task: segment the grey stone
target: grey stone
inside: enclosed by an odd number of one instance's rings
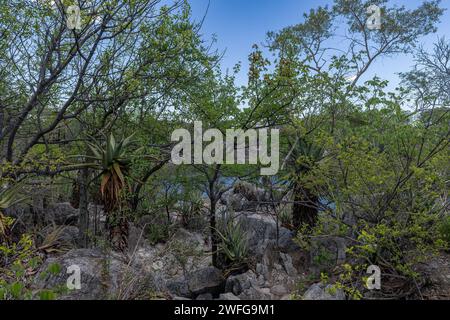
[[[304,300],[346,300],[345,294],[344,294],[343,290],[336,288],[335,288],[331,285],[325,285],[321,283],[316,283],[311,286],[305,293],[303,297]]]
[[[189,289],[187,281],[183,279],[177,279],[179,280],[168,281],[166,285],[168,290],[172,295],[186,297],[192,297],[192,294]]]
[[[287,294],[288,292],[288,290],[282,285],[277,285],[273,287],[270,290],[271,293],[278,296],[283,296]]]
[[[197,296],[196,300],[213,300],[213,298],[212,294],[208,293],[204,293],[206,294],[202,294],[198,296]]]
[[[290,255],[280,252],[280,256],[285,270],[288,275],[293,277],[297,275],[297,271],[295,267],[293,265],[292,258]]]
[[[79,214],[79,210],[72,207],[68,201],[64,203],[58,203],[51,206],[45,210],[45,218],[46,222],[50,222],[54,223],[58,225],[76,225],[78,222]]]
[[[245,273],[233,276],[230,276],[226,281],[225,288],[225,292],[231,292],[236,296],[240,294],[245,290],[250,289],[251,285],[252,287],[252,282],[257,282],[256,275],[250,270]]]
[[[218,301],[219,300],[239,300],[241,299],[233,294],[234,293],[229,292],[227,293],[220,294]]]
[[[204,293],[218,294],[223,287],[225,282],[222,272],[218,269],[214,267],[205,267],[207,268],[200,269],[194,272],[187,275],[187,281],[189,290],[192,294],[197,295]]]
[[[129,268],[127,264],[120,255],[113,253],[105,253],[98,249],[76,249],[70,251],[63,255],[58,257],[48,258],[41,268],[36,276],[34,284],[36,289],[54,289],[57,287],[65,287],[69,276],[66,272],[69,266],[79,266],[81,273],[81,290],[72,290],[60,297],[60,299],[75,300],[92,300],[113,298],[114,299],[134,299],[132,295],[150,290],[150,279],[133,268]],[[49,271],[49,265],[58,265],[60,268],[60,272],[55,274]],[[127,287],[127,295],[124,295],[122,288]]]

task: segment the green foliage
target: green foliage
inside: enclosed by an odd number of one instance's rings
[[[155,244],[161,242],[166,241],[168,237],[168,227],[167,225],[155,224],[150,224],[146,226],[145,231],[146,229],[146,233],[145,235],[150,244],[154,245]]]
[[[229,265],[228,267],[231,268],[241,267],[247,262],[248,258],[248,251],[247,234],[243,230],[242,226],[239,222],[235,223],[234,219],[228,219],[225,223],[221,224],[221,228],[218,232],[221,241],[219,247],[220,252],[224,254]]]
[[[442,238],[446,243],[447,247],[450,247],[450,216],[446,216],[440,221],[439,226],[439,231]]]
[[[42,263],[42,257],[38,254],[30,235],[23,235],[20,240],[16,243],[0,245],[0,300],[22,300],[33,299],[37,296],[41,299],[47,299],[45,300],[55,299],[58,291],[52,290],[40,290],[34,291],[32,285],[34,280],[35,272]],[[61,267],[57,270],[56,266],[50,266],[49,272],[56,273],[60,273]]]

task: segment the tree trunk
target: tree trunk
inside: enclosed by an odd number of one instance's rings
[[[88,199],[88,174],[89,176],[88,168],[84,168],[79,171],[78,183],[79,195],[79,202],[78,200],[79,208],[79,220],[78,224],[79,230],[79,245],[83,248],[87,248],[89,243],[88,235],[89,227],[89,222]]]
[[[219,241],[216,228],[216,203],[215,199],[210,199],[211,206],[210,211],[210,218],[211,238],[211,242],[212,260],[212,264],[214,267],[218,267],[218,243]]]
[[[109,233],[111,243],[113,250],[120,252],[126,252],[128,245],[129,225],[127,217],[120,216],[121,214],[120,212],[116,214],[116,219],[109,225],[110,235]]]

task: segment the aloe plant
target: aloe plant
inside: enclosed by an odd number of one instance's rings
[[[245,263],[247,259],[248,255],[248,248],[247,237],[240,223],[234,223],[232,218],[224,224],[223,231],[217,231],[218,234],[221,240],[220,249],[227,259],[231,263],[232,267],[238,267]]]
[[[128,223],[125,215],[123,215],[121,207],[123,203],[122,198],[124,189],[127,187],[126,177],[129,172],[129,168],[131,161],[127,156],[127,148],[132,144],[132,135],[117,142],[112,132],[106,140],[105,146],[97,142],[87,144],[93,154],[84,157],[94,161],[89,166],[101,171],[101,178],[100,189],[105,211],[107,215],[107,223],[110,233],[110,239],[112,242],[112,247],[117,250],[122,251],[127,247]]]

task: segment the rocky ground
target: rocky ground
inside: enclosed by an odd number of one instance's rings
[[[237,272],[225,272],[216,268],[211,265],[209,233],[197,226],[188,230],[179,224],[179,219],[175,214],[171,215],[172,231],[169,241],[151,245],[146,238],[146,226],[153,223],[165,223],[155,221],[149,216],[144,216],[135,223],[130,225],[129,250],[128,254],[118,254],[106,249],[99,240],[92,248],[77,249],[78,228],[76,226],[79,212],[68,203],[60,203],[50,207],[41,216],[45,223],[49,223],[53,227],[43,230],[43,238],[58,226],[62,228],[58,238],[67,245],[61,251],[49,252],[35,279],[35,289],[46,289],[65,288],[69,275],[65,271],[71,266],[79,266],[81,273],[81,288],[69,291],[65,290],[59,295],[59,299],[204,299],[237,300],[244,299],[257,300],[286,299],[331,300],[343,300],[347,298],[342,290],[330,287],[317,281],[317,270],[311,267],[311,262],[317,253],[313,245],[309,253],[299,247],[294,240],[293,232],[279,225],[273,217],[246,203],[244,197],[230,193],[223,205],[233,210],[235,218],[239,222],[247,236],[249,251],[248,267]],[[448,254],[431,260],[424,266],[429,284],[422,294],[424,299],[450,299],[450,262]],[[328,239],[315,242],[326,247],[332,254],[332,259],[336,265],[345,261],[345,241],[341,239]],[[89,209],[92,217],[97,217],[99,224],[91,223],[92,232],[99,233],[105,220],[100,206],[90,205]],[[24,227],[35,217],[24,210],[18,220]],[[56,274],[47,272],[52,265],[60,266],[61,271]],[[315,274],[316,281],[311,283],[311,276]]]

